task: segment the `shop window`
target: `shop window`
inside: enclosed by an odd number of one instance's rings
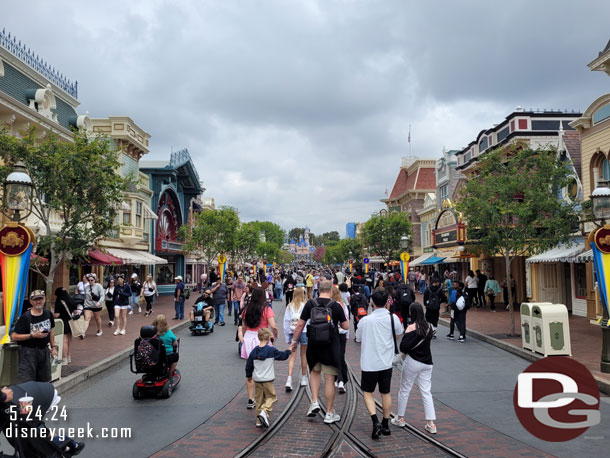
[[[606,180],[610,180],[610,161],[607,160],[609,159],[604,159],[602,163],[601,172],[601,174],[602,178]]]
[[[582,299],[586,299],[587,294],[586,279],[586,264],[582,263],[574,263],[574,294],[576,298]]]
[[[193,264],[187,264],[186,267],[186,271],[185,280],[187,284],[191,284],[193,283],[193,279],[195,278],[193,274]]]
[[[174,284],[174,279],[176,275],[176,262],[169,262],[168,264],[162,265],[158,268],[156,282],[159,284]]]
[[[143,210],[142,202],[138,202],[140,201],[136,202],[136,227],[140,228],[142,225],[142,208]]]
[[[131,225],[131,211],[123,210],[123,225]]]

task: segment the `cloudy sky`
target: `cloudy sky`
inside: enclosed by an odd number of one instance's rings
[[[91,2],[29,0],[0,3],[0,24],[66,75],[79,82],[80,113],[89,112],[92,117],[127,115],[152,136],[148,159],[168,159],[171,149],[188,148],[207,189],[204,197],[215,197],[217,205],[237,206],[242,220],[271,220],[286,228],[308,225],[315,234],[336,229],[343,237],[347,221],[363,221],[382,207],[379,201],[393,185],[402,157],[409,153],[408,131],[411,124],[411,153],[423,158],[438,158],[443,148],[460,148],[474,139],[479,131],[503,120],[515,107],[585,109],[594,99],[610,90],[610,78],[601,72],[590,72],[586,66],[610,40],[607,21],[610,16],[610,1],[491,1],[243,0],[143,0]]]

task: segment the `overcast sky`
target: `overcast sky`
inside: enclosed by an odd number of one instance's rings
[[[308,225],[316,234],[336,229],[343,237],[347,221],[363,221],[380,208],[387,187],[390,192],[403,156],[409,155],[408,130],[411,124],[412,154],[424,158],[439,158],[443,147],[456,150],[472,141],[480,131],[502,121],[518,105],[525,108],[586,109],[593,100],[610,90],[610,77],[585,67],[609,41],[610,2],[606,0],[418,1],[175,0],[107,0],[102,2],[26,1],[0,3],[0,24],[70,78],[79,82],[80,113],[89,112],[91,117],[128,116],[151,135],[149,160],[168,159],[171,149],[188,148],[207,190],[203,197],[214,197],[217,205],[237,206],[242,220],[272,220],[286,229]]]

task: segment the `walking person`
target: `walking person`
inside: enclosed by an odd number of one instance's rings
[[[477,298],[478,302],[481,307],[486,307],[486,294],[485,292],[486,288],[486,284],[489,278],[477,268],[476,273],[478,282],[477,289],[478,287]],[[494,309],[495,311],[495,306]]]
[[[327,407],[327,412],[323,423],[329,424],[340,421],[341,417],[334,410],[335,389],[334,380],[338,374],[340,346],[337,329],[340,327],[346,330],[349,329],[349,324],[340,305],[331,299],[332,281],[324,279],[320,284],[319,290],[320,296],[314,300],[308,300],[304,308],[294,333],[290,347],[291,351],[295,351],[299,339],[304,329],[306,322],[311,319],[307,329],[308,342],[307,351],[307,360],[310,371],[310,384],[312,396],[312,401],[307,413],[307,417],[315,417],[320,410],[318,400],[321,383],[321,373],[324,372],[325,384],[325,395]]]
[[[58,318],[61,319],[64,325],[63,343],[62,352],[62,364],[66,365],[71,363],[71,349],[73,337],[69,323],[73,318],[72,314],[76,311],[76,307],[67,291],[63,288],[59,287],[55,291],[56,300],[54,310],[54,318]]]
[[[311,271],[306,275],[305,279],[305,283],[307,292],[307,299],[312,299],[313,295],[314,284],[315,280],[314,276]]]
[[[130,298],[131,300],[132,292],[130,286],[126,283],[123,275],[119,275],[117,278],[117,284],[114,289],[114,304],[116,328],[113,334],[115,335],[126,335],[126,325]]]
[[[234,320],[234,325],[238,325],[239,321],[240,309],[240,303],[241,299],[244,294],[246,287],[245,282],[244,284],[243,276],[239,273],[237,280],[233,282],[231,294],[232,303]]]
[[[295,289],[293,301],[286,307],[284,318],[284,333],[287,345],[292,342],[294,332],[297,326],[302,312],[306,302],[304,288],[300,287]],[[307,337],[306,332],[303,332],[300,337],[297,343],[300,348],[301,378],[300,384],[305,387],[308,383],[307,374],[307,361],[306,357],[307,343]],[[287,392],[292,391],[292,375],[297,355],[296,351],[291,353],[288,362],[288,375],[285,386]]]
[[[248,359],[250,353],[260,342],[258,338],[258,330],[262,328],[269,328],[273,335],[273,339],[277,338],[278,330],[273,309],[267,304],[265,291],[262,288],[254,287],[250,299],[242,312],[243,328],[243,332],[241,338],[241,358]],[[252,380],[247,380],[246,384],[249,400],[248,398],[247,409],[253,409],[256,405],[254,397],[255,395],[255,387]]]
[[[345,389],[344,385],[348,382],[348,370],[345,358],[346,344],[349,337],[349,329],[338,328],[340,349],[340,355],[339,353],[340,360],[338,368],[338,375],[335,384],[340,394],[345,394]],[[340,304],[345,315],[346,320],[349,322],[350,317],[349,308],[349,303],[343,301],[343,296],[340,290],[337,286],[333,285],[332,290],[331,298]]]
[[[426,274],[424,271],[420,271],[419,285],[419,290],[420,294],[424,294],[424,293],[426,289]]]
[[[85,289],[84,315],[85,323],[85,334],[89,326],[91,318],[94,317],[97,327],[96,336],[101,336],[103,334],[101,316],[102,304],[104,300],[104,291],[101,285],[96,282],[96,277],[94,274],[90,274],[86,277],[89,283]]]
[[[184,319],[184,305],[185,299],[184,292],[185,286],[182,276],[175,276],[175,282],[176,284],[174,294],[174,301],[175,313],[174,320],[179,320]]]
[[[484,292],[487,297],[489,297],[490,303],[490,312],[496,312],[495,303],[495,297],[502,291],[499,285],[497,280],[495,280],[494,276],[490,275],[489,279],[486,282],[484,286]]]
[[[286,302],[286,305],[290,304],[293,300],[293,296],[295,288],[295,281],[293,276],[290,272],[286,278],[286,279],[284,283],[283,290]]]
[[[400,351],[407,355],[402,366],[400,388],[398,394],[398,403],[397,416],[391,421],[395,426],[405,427],[404,417],[410,393],[414,383],[419,386],[424,406],[426,424],[424,429],[432,434],[437,434],[437,429],[434,423],[436,419],[433,399],[431,393],[431,379],[433,364],[430,345],[433,334],[432,326],[426,320],[421,303],[415,302],[410,306],[411,323],[407,328],[400,344]]]
[[[362,342],[360,363],[361,367],[361,385],[364,395],[364,401],[373,423],[372,438],[377,440],[381,434],[390,435],[389,423],[391,408],[391,387],[392,367],[395,351],[396,337],[402,334],[404,330],[399,318],[387,310],[388,294],[385,290],[376,290],[372,296],[374,312],[361,319],[356,334],[358,340]],[[373,394],[377,386],[382,399],[383,418],[380,424],[376,412],[376,406]]]
[[[465,284],[468,289],[468,294],[471,300],[473,305],[474,305],[478,308],[482,307],[478,302],[478,278],[472,270],[469,270],[468,275],[465,280]]]
[[[104,291],[104,296],[105,304],[108,314],[109,321],[108,324],[109,327],[113,327],[115,318],[114,299],[115,279],[111,276],[108,281],[106,289]]]
[[[134,272],[131,276],[131,282],[130,287],[132,292],[132,296],[130,302],[130,307],[129,314],[132,315],[136,305],[138,309],[138,313],[141,313],[141,307],[138,300],[140,295],[142,286],[138,278],[138,275]]]
[[[266,328],[260,328],[257,333],[259,345],[250,352],[246,366],[246,377],[249,382],[255,384],[255,398],[257,414],[256,427],[263,426],[270,427],[270,414],[273,405],[277,400],[274,384],[275,375],[274,368],[274,360],[287,360],[291,354],[290,350],[280,351],[270,345],[271,331]]]
[[[432,326],[434,332],[432,337],[436,338],[436,331],[440,314],[440,305],[447,302],[447,298],[443,292],[440,282],[440,278],[438,276],[434,275],[431,280],[431,284],[424,293],[424,302],[426,307],[425,318]]]
[[[466,331],[466,315],[467,311],[470,307],[471,301],[468,295],[468,291],[465,287],[464,283],[460,281],[454,290],[455,294],[454,300],[450,301],[451,309],[450,331],[447,337],[450,340],[454,340],[454,331],[456,324],[459,332],[458,342],[462,343],[465,341]]]
[[[23,313],[18,319],[10,338],[19,344],[19,357],[17,383],[22,383],[30,381],[51,382],[51,356],[56,357],[58,352],[58,347],[55,343],[53,330],[55,322],[52,312],[45,307],[46,296],[43,290],[34,290],[30,295],[31,308]]]
[[[153,300],[155,296],[158,298],[159,294],[156,283],[153,279],[152,275],[148,273],[146,280],[142,286],[140,296],[145,298],[146,303],[146,307],[145,316],[149,316],[153,313],[152,306]]]

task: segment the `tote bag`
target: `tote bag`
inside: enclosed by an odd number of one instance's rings
[[[76,320],[72,319],[68,320],[68,323],[70,327],[73,337],[85,337],[85,320],[80,317]],[[71,317],[71,314],[67,305],[64,301],[61,301],[67,312]]]

